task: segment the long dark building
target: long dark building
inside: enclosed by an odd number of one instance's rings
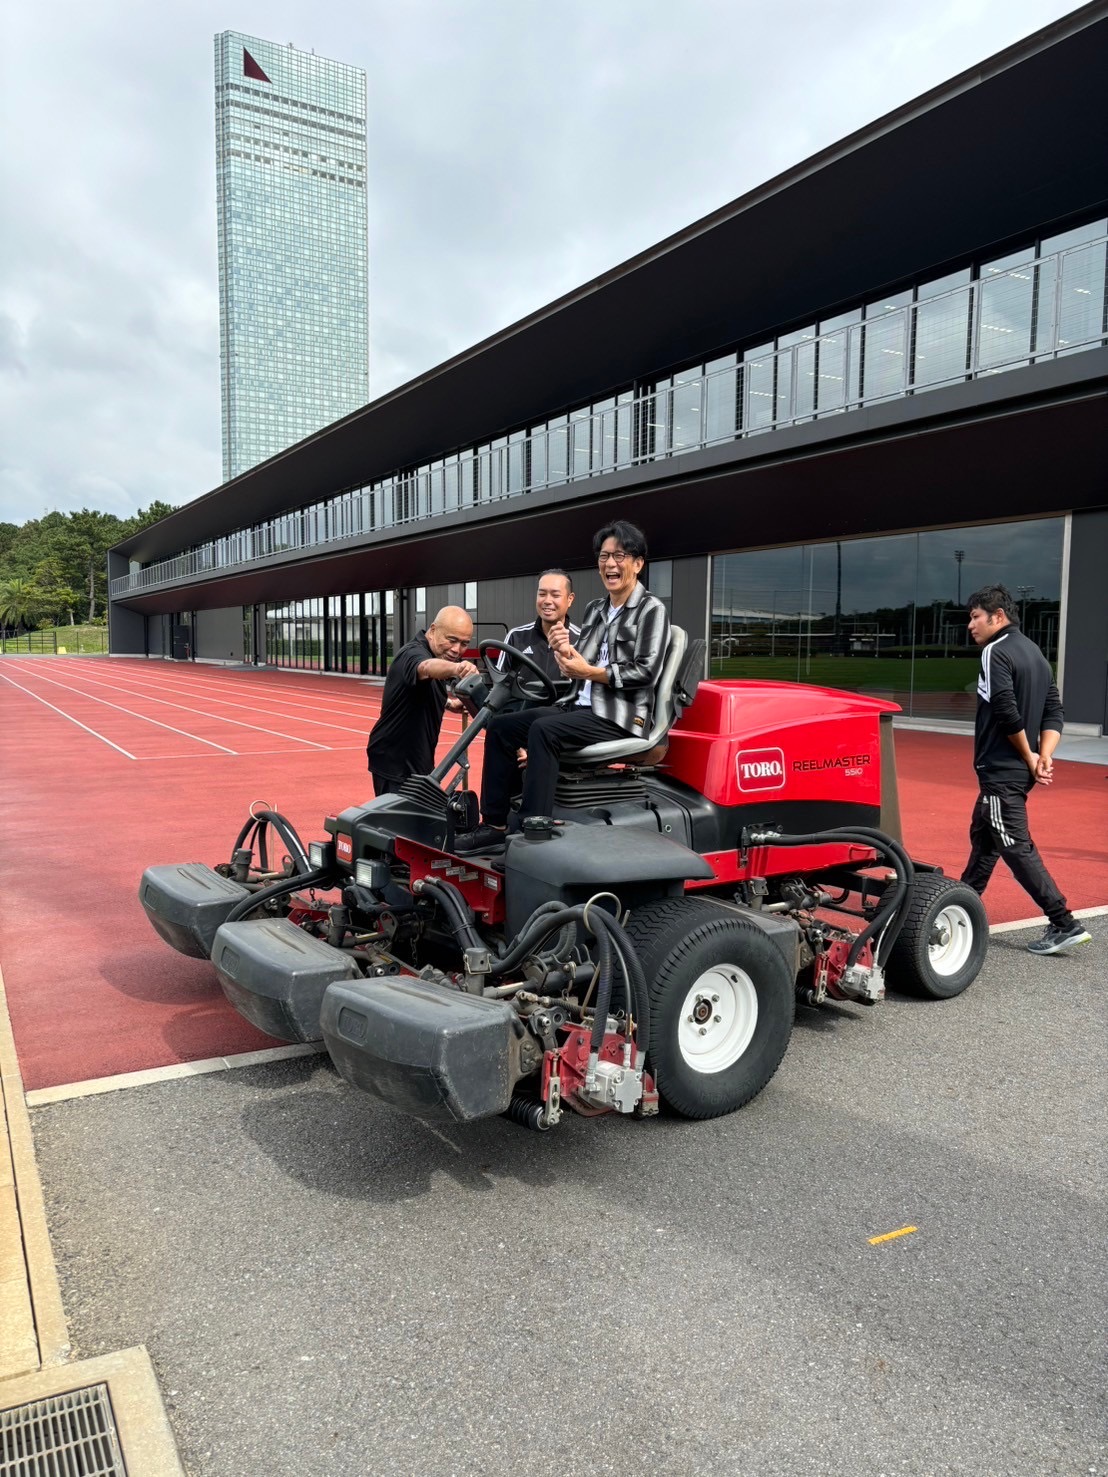
[[[910,718],[963,720],[972,716],[976,652],[965,635],[964,598],[982,584],[1004,580],[1019,598],[1024,628],[1056,662],[1070,724],[1101,733],[1108,710],[1108,6],[1101,0],[1038,32],[510,327],[175,512],[110,552],[112,652],[380,673],[394,648],[448,601],[468,607],[481,635],[497,636],[531,611],[535,574],[553,564],[573,571],[581,600],[600,592],[590,561],[592,531],[612,516],[630,517],[649,533],[648,581],[681,625],[707,638],[712,672],[815,682],[893,695]]]

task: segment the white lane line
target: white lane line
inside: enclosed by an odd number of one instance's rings
[[[222,1057],[213,1058],[126,1073],[30,1091],[25,1094],[27,1107],[38,1107],[128,1088],[141,1086],[312,1055],[323,1054],[323,1043],[291,1044],[291,1045]]]
[[[203,695],[207,700],[219,705],[243,708],[258,712],[258,702],[237,702],[214,693],[198,694],[188,687],[179,687],[169,684],[152,684],[147,687],[137,687],[116,682],[98,682],[92,677],[84,679],[95,686],[108,686],[114,691],[122,691],[134,696],[146,697],[153,701],[163,702],[168,701],[153,696],[154,691],[173,691],[190,695]],[[264,710],[266,716],[278,716],[289,721],[302,722],[335,729],[348,733],[366,732],[364,721],[356,727],[334,723],[330,723],[316,717],[303,717],[285,712],[271,712]],[[215,718],[221,715],[211,714]]]
[[[197,762],[206,759],[213,761],[225,757],[236,757],[250,759],[257,757],[298,755],[300,751],[291,748],[272,750],[256,750],[236,751],[226,756],[219,754],[177,754],[136,756],[139,762],[158,762],[187,760]],[[338,754],[345,753],[365,753],[365,744],[337,746],[330,746],[325,752]]]
[[[30,696],[88,733],[111,747],[129,759],[134,760],[138,757],[130,753],[114,742],[47,701],[39,695],[17,683],[5,673],[0,673],[4,680],[14,687]]]
[[[329,746],[318,742],[255,724],[215,714],[205,709],[198,709],[168,700],[141,694],[132,694],[141,696],[145,700],[202,716],[214,721],[264,733],[296,743],[302,744],[322,750],[327,750]],[[84,687],[76,687],[56,681],[55,685],[76,693],[96,702],[108,702]],[[240,753],[187,731],[175,728],[167,724],[160,724],[175,732],[232,753]],[[137,717],[145,717],[129,709],[121,708],[121,711],[130,712]],[[157,723],[158,719],[146,718],[145,721]],[[54,679],[45,678],[41,680],[52,681]],[[109,706],[121,706],[115,704]]]
[[[155,690],[200,691],[213,694],[231,692],[238,696],[253,698],[254,702],[263,701],[280,704],[285,707],[305,708],[314,713],[324,712],[332,716],[348,716],[363,721],[380,707],[374,696],[367,695],[364,705],[356,709],[319,701],[309,702],[300,702],[278,695],[283,689],[276,689],[269,684],[253,682],[249,679],[243,681],[211,682],[200,679],[184,687],[178,687],[171,681],[160,681],[156,677],[149,685]],[[380,689],[373,689],[374,694],[379,693]]]
[[[1044,914],[1033,917],[989,926],[991,934],[1022,930],[1045,925],[1048,921]],[[1088,918],[1108,915],[1108,905],[1072,910],[1074,918]]]
[[[239,752],[225,746],[165,723],[99,697],[80,688],[71,687],[67,684],[48,678],[39,679],[83,697],[90,701],[102,704],[154,725],[213,748],[219,749],[228,754],[235,754]]]

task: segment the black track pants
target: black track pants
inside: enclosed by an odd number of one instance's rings
[[[1002,857],[1015,878],[1054,926],[1070,927],[1074,921],[1065,900],[1046,868],[1029,833],[1026,800],[1034,781],[983,785],[973,811],[970,827],[971,853],[960,879],[980,894],[984,892],[998,860]]]
[[[482,810],[486,823],[502,827],[507,822],[511,800],[519,788],[518,748],[525,747],[528,754],[520,816],[550,816],[554,805],[561,752],[598,742],[629,737],[618,724],[597,716],[588,708],[553,709],[545,707],[498,715],[490,723],[486,733],[483,767]]]

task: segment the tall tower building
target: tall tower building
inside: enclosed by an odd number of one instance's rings
[[[366,176],[366,77],[363,70],[279,44],[228,31],[215,36],[215,68],[223,474],[226,481],[366,403],[368,396],[368,272]]]

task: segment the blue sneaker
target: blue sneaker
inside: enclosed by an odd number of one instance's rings
[[[1066,951],[1079,945],[1091,942],[1091,934],[1076,920],[1070,927],[1057,927],[1053,925],[1048,926],[1041,937],[1027,945],[1027,950],[1037,955],[1050,955]]]

